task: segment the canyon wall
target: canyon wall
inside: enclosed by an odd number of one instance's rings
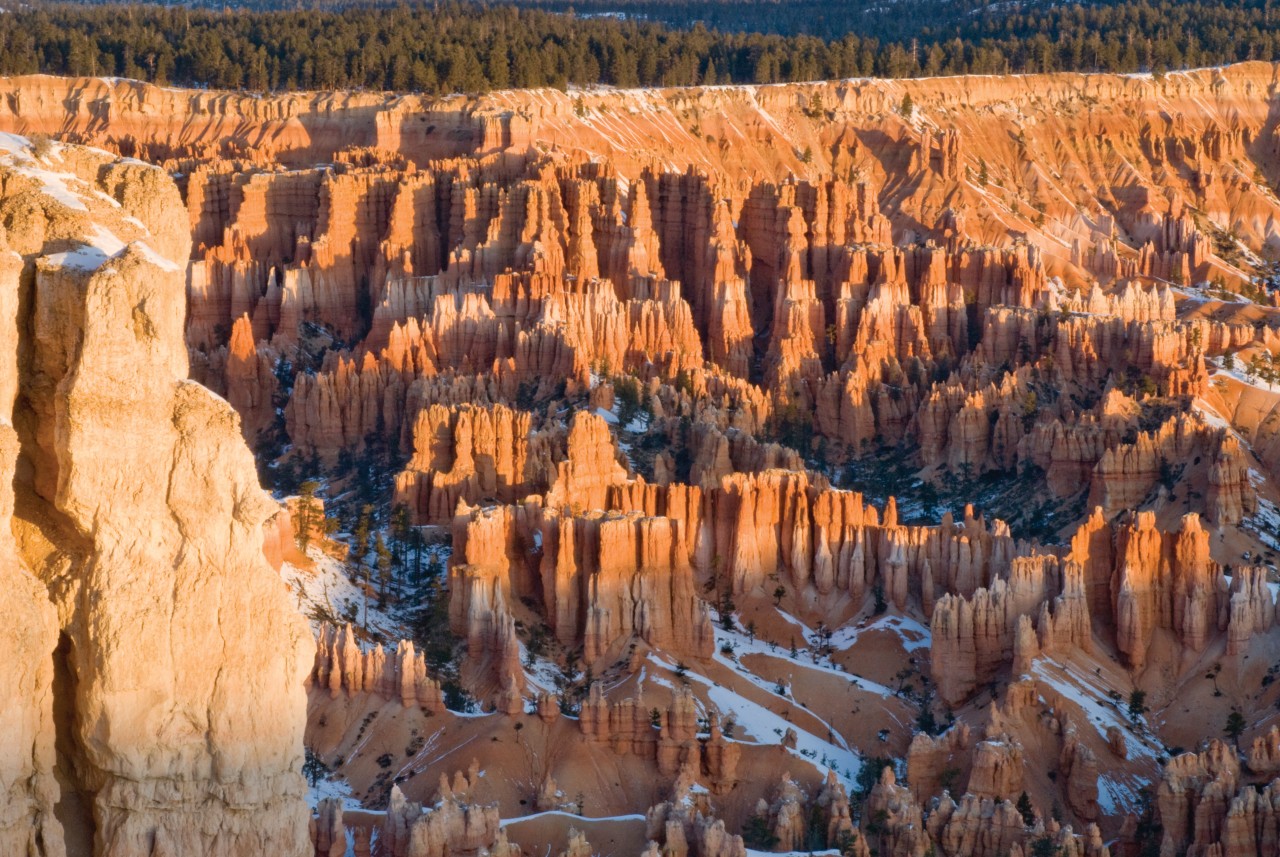
[[[0,567],[22,609],[0,685],[24,702],[12,712],[13,753],[0,760],[0,843],[42,854],[306,853],[300,756],[305,682],[318,709],[353,716],[362,705],[447,720],[445,675],[431,675],[422,648],[350,626],[311,637],[261,555],[264,520],[274,563],[306,563],[254,472],[315,478],[340,510],[362,479],[388,490],[380,518],[451,538],[446,622],[465,650],[455,679],[501,722],[563,732],[559,704],[578,705],[571,746],[616,757],[670,781],[645,820],[649,851],[741,857],[742,848],[693,784],[727,801],[737,822],[752,809],[780,843],[801,847],[809,820],[857,854],[1023,857],[1044,840],[1073,857],[1103,857],[1121,814],[1098,772],[1115,772],[1125,788],[1156,775],[1155,759],[1060,688],[1086,662],[1115,694],[1168,674],[1171,688],[1220,657],[1240,667],[1275,625],[1263,534],[1277,496],[1264,419],[1271,387],[1229,366],[1280,352],[1275,290],[1251,278],[1280,249],[1273,65],[1248,64],[1165,76],[1067,75],[612,92],[500,92],[474,98],[328,93],[255,98],[112,81],[35,77],[0,81],[0,128],[89,144],[163,165],[160,170],[67,144],[43,152],[5,137],[0,308],[12,373],[0,373],[0,474],[15,485]],[[787,723],[765,748],[729,737],[727,722],[681,684],[668,707],[647,711],[629,686],[583,680],[581,699],[553,700],[529,648],[536,628],[556,656],[620,683],[673,665],[725,672],[711,605],[728,636],[746,629],[732,614],[856,633],[879,616],[920,623],[921,645],[892,649],[923,696],[887,690],[870,715],[959,712],[964,722],[906,746],[911,784],[881,775],[856,826],[842,779],[757,789],[755,772],[804,746]],[[383,840],[396,855],[509,849],[472,773],[418,801],[388,772]],[[1161,811],[1203,826],[1194,833],[1166,820],[1167,852],[1219,845],[1217,813],[1177,804],[1210,777],[1175,759]],[[313,821],[317,848],[344,845],[340,812],[331,802]],[[1059,802],[1077,829],[1014,806],[1025,789],[1042,811]],[[788,717],[817,717],[768,675]],[[1278,755],[1262,733],[1249,756],[1260,772]],[[1240,794],[1246,825],[1270,823]],[[554,806],[554,782],[538,777],[539,798]],[[575,833],[565,854],[590,847]]]

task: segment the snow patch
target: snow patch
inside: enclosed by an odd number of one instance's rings
[[[1069,662],[1048,662],[1042,658],[1033,665],[1032,672],[1035,678],[1044,682],[1068,699],[1080,706],[1094,729],[1103,737],[1112,725],[1118,730],[1127,747],[1127,758],[1132,759],[1139,757],[1157,759],[1157,752],[1145,742],[1141,741],[1131,733],[1131,726],[1108,696],[1098,676],[1081,672],[1075,665]]]
[[[67,268],[88,271],[97,270],[103,266],[110,257],[99,248],[87,245],[74,250],[52,254],[42,257],[42,261],[48,266],[56,268]]]
[[[327,798],[335,798],[341,800],[343,811],[363,809],[359,801],[354,797],[350,786],[344,779],[328,778],[318,779],[315,785],[309,786],[306,797],[307,804],[313,811],[320,801]]]
[[[1242,528],[1246,529],[1272,550],[1280,551],[1280,508],[1264,497],[1257,496],[1258,510],[1254,515],[1244,519],[1241,524]],[[1257,472],[1250,470],[1251,477]]]
[[[360,588],[348,577],[346,564],[311,546],[306,553],[313,564],[311,568],[301,568],[285,562],[280,572],[289,588],[294,592],[299,611],[309,619],[313,632],[317,633],[327,625],[349,621],[355,626],[367,626],[369,632],[389,641],[400,640],[404,635],[403,624],[388,611],[378,609],[375,596],[370,594],[367,605],[367,622],[365,598]]]

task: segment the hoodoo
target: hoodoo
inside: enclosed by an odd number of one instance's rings
[[[215,59],[240,44],[250,93],[43,74],[0,79],[0,851],[28,857],[591,857],[744,857],[762,852],[870,857],[1271,857],[1280,803],[1280,484],[1280,153],[1275,96],[1280,67],[1264,61],[1154,74],[1073,73],[874,79],[883,51],[936,71],[958,60],[945,20],[917,45],[737,35],[716,22],[687,32],[591,3],[578,15],[461,5],[431,8],[442,41],[387,59],[405,34],[387,26],[347,51],[373,20],[422,33],[418,8],[166,13],[134,6],[109,45],[74,28],[100,11],[14,9],[0,16],[1,66],[110,61],[161,80],[229,74]],[[784,79],[840,68],[828,82],[633,88],[501,88],[540,80],[573,56],[566,79]],[[1060,38],[1024,48],[1028,57],[1117,66],[1111,29],[1087,41],[1064,23]],[[968,68],[1011,68],[997,31],[981,42],[957,38]],[[1171,42],[1142,22],[1122,43],[1158,68]],[[320,85],[359,77],[360,91],[290,92],[300,74]],[[1011,13],[998,4],[969,16],[994,29]],[[1110,21],[1124,2],[1069,13]],[[44,29],[70,28],[55,51]],[[10,26],[44,14],[21,39]]]

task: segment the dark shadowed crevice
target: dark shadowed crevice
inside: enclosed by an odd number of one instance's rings
[[[95,827],[92,811],[92,795],[80,788],[75,761],[84,757],[75,734],[75,705],[77,680],[71,662],[73,645],[69,636],[62,632],[54,655],[54,710],[56,758],[55,774],[60,790],[59,800],[55,807],[55,815],[64,828],[67,855],[92,855]]]

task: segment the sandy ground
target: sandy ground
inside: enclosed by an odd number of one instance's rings
[[[553,854],[557,848],[562,849],[567,842],[570,829],[577,829],[585,834],[592,847],[593,855],[600,857],[634,857],[642,852],[647,841],[645,820],[639,816],[616,818],[588,818],[562,812],[549,812],[510,822],[506,825],[508,839],[530,855],[543,855],[549,848]]]

